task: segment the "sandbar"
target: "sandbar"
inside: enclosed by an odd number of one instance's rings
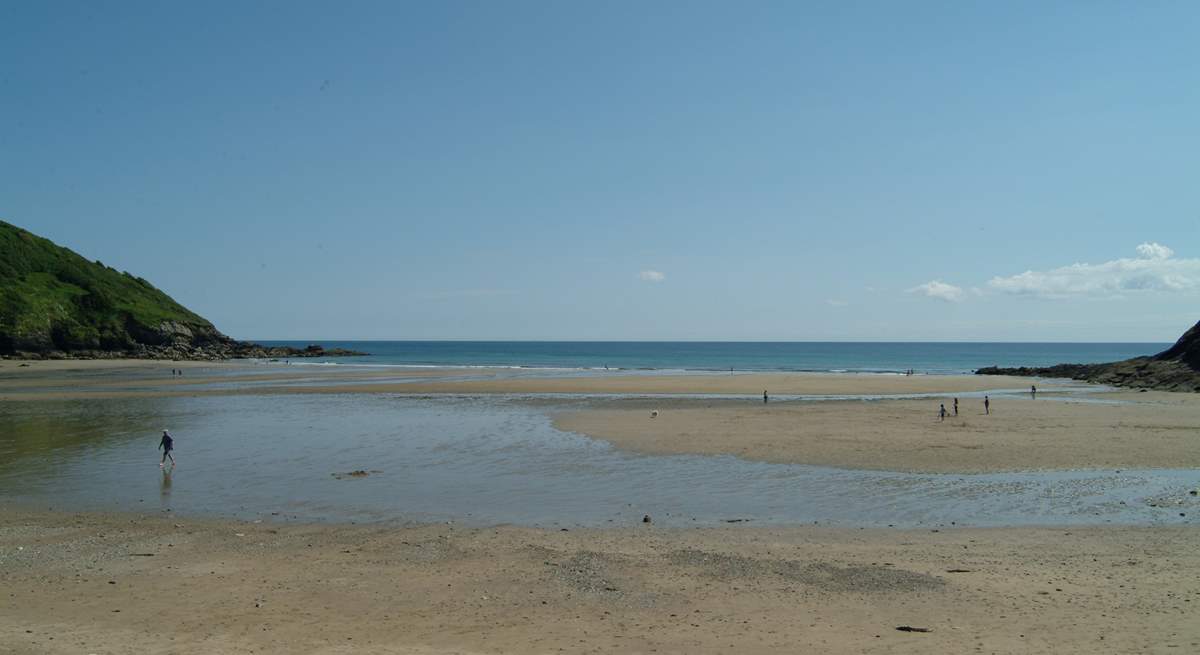
[[[1161,392],[1117,394],[1093,394],[1081,400],[1067,400],[1044,395],[1035,401],[1025,396],[995,396],[986,416],[980,398],[960,399],[959,415],[939,421],[939,404],[954,407],[948,399],[795,402],[763,404],[749,401],[664,399],[597,402],[582,408],[559,412],[555,417],[556,427],[610,442],[620,449],[649,454],[727,454],[751,460],[851,468],[920,472],[987,472],[1044,469],[1200,468],[1200,395]],[[1112,404],[1087,400],[1115,400]]]

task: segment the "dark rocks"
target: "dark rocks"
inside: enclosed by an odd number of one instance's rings
[[[78,350],[18,351],[3,358],[37,360],[90,359],[139,359],[185,361],[218,361],[230,359],[271,359],[363,356],[367,353],[338,348],[327,349],[322,346],[314,344],[302,349],[286,346],[269,346],[235,340],[220,334],[220,338],[210,338],[202,342],[191,342],[181,338],[167,343],[154,344],[136,343],[126,348],[115,350]]]
[[[975,372],[980,375],[1008,375],[1030,377],[1066,378],[1123,387],[1169,391],[1200,392],[1200,321],[1190,329],[1169,349],[1153,356],[1135,358],[1118,362],[1095,364],[1063,364],[1047,367],[1018,367],[1014,368],[984,367]]]

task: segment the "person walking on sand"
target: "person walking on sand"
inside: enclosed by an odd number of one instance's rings
[[[1037,391],[1036,385],[1031,385],[1031,399],[1036,399],[1036,395]]]
[[[763,400],[764,404],[768,404],[768,394],[766,390],[764,390],[763,395]]]
[[[958,415],[958,399],[954,397],[953,402],[953,415],[956,416]]]
[[[171,452],[173,449],[173,439],[169,434],[168,430],[164,429],[162,433],[162,437],[158,448],[163,450],[162,460],[160,462],[160,468],[164,466],[166,459],[170,458],[173,468],[175,465],[175,460]]]
[[[990,402],[989,397],[985,395],[984,402],[985,411],[985,415],[990,414]]]
[[[941,403],[939,411],[939,421],[942,422],[945,420],[947,413],[944,403]]]

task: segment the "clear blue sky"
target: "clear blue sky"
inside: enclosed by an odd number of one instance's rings
[[[1173,340],[1200,315],[1200,2],[876,2],[872,3],[514,2],[345,3],[7,2],[0,6],[0,217],[106,263],[145,277],[237,338],[779,339],[784,340]]]

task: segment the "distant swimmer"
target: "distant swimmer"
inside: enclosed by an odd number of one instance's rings
[[[939,411],[939,420],[944,421],[947,415],[947,411],[945,407],[944,403],[941,403]]]
[[[173,446],[173,439],[169,434],[168,430],[164,429],[162,433],[162,437],[158,448],[163,450],[162,460],[160,462],[160,468],[164,466],[166,459],[170,458],[173,468],[175,464],[175,461],[172,454]]]
[[[765,405],[768,401],[768,394],[766,390],[764,390],[763,395],[763,401]]]
[[[953,415],[956,416],[958,415],[958,399],[954,397],[953,402]]]
[[[990,401],[989,397],[985,395],[984,402],[985,411],[985,415],[990,413]]]
[[[1032,399],[1036,399],[1036,395],[1037,391],[1036,385],[1031,385],[1031,397]]]

